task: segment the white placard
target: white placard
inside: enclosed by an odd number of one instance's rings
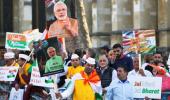
[[[162,82],[162,78],[160,77],[129,77],[130,83],[131,81],[134,87],[134,89],[135,95],[134,93],[134,98],[143,98],[148,97],[154,99],[161,99],[161,92]]]
[[[47,87],[54,88],[54,82],[55,84],[54,79],[51,78],[53,77],[49,76],[42,77],[41,78],[39,69],[37,65],[36,63],[36,65],[32,67],[32,71],[31,75],[30,84],[34,85],[35,86]]]
[[[19,67],[13,66],[9,66],[11,67],[0,67],[0,81],[14,81],[16,77],[18,70]]]

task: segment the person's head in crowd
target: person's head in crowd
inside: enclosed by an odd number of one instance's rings
[[[108,45],[105,45],[100,48],[100,52],[107,55],[110,49]]]
[[[86,55],[86,50],[84,48],[82,51],[83,56],[84,55]]]
[[[82,60],[84,60],[85,61],[87,57],[86,54],[87,56],[87,50],[84,49],[82,52]]]
[[[5,52],[5,48],[1,48],[0,46],[0,66],[4,66],[5,64],[4,55],[6,51]]]
[[[114,60],[115,56],[114,58],[114,54],[113,50],[110,50],[108,53],[108,59],[110,60]]]
[[[25,54],[19,54],[19,56],[18,63],[21,68],[24,64],[24,63],[29,62],[31,58],[29,58],[31,57]]]
[[[99,55],[99,65],[101,69],[108,67],[108,59],[105,54],[101,54],[103,55]]]
[[[157,53],[159,52],[153,54],[153,63],[157,65],[158,65],[158,64],[163,62],[163,58],[161,54],[162,53]]]
[[[123,46],[122,48],[121,44],[117,44],[113,45],[112,49],[115,55],[116,59],[119,59],[123,54]]]
[[[56,54],[56,49],[54,47],[50,47],[47,49],[47,53],[50,58],[55,56]]]
[[[134,57],[133,58],[133,66],[135,70],[139,70],[139,58],[140,57],[136,56]]]
[[[76,54],[72,54],[71,58],[71,62],[72,66],[76,67],[80,65],[80,63],[79,56]]]
[[[152,63],[153,61],[153,57],[152,56],[154,55],[150,54],[148,54],[144,56],[144,59],[145,63]]]
[[[4,55],[5,63],[8,67],[9,66],[13,64],[15,60],[15,53],[13,52],[6,52]]]
[[[87,59],[86,58],[85,71],[88,75],[94,70],[95,66],[95,59],[90,57]]]
[[[77,54],[81,59],[83,55],[83,54],[81,49],[76,49],[74,53]]]
[[[4,55],[6,51],[5,50],[0,48],[0,59],[4,59]]]
[[[92,57],[90,58],[95,58],[96,56],[95,50],[91,48],[89,48],[86,53],[86,58]]]
[[[64,2],[58,1],[54,6],[54,13],[55,17],[59,20],[65,20],[67,17],[67,8],[66,4],[62,3]]]
[[[127,79],[128,71],[127,67],[126,67],[123,65],[119,65],[117,69],[117,75],[120,81],[121,80],[126,80]]]

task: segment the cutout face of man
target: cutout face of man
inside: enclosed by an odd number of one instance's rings
[[[67,8],[65,4],[63,3],[64,4],[60,3],[56,5],[54,10],[54,14],[55,16],[58,20],[62,20],[66,19],[67,15]]]
[[[51,47],[50,46],[47,50],[47,52],[49,56],[50,57],[54,57],[56,55],[56,51],[55,48]]]

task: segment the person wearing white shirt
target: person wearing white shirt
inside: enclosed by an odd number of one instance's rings
[[[135,99],[133,97],[134,92],[134,88],[133,86],[128,79],[127,74],[128,76],[128,72],[127,68],[122,65],[119,65],[117,69],[117,73],[118,79],[111,82],[110,86],[108,87],[107,92],[105,98],[105,100],[131,100]]]
[[[134,57],[133,60],[133,65],[134,69],[128,73],[128,77],[135,76],[141,76],[152,77],[153,76],[152,73],[148,72],[150,71],[144,70],[144,69],[139,67],[139,58],[138,57]]]

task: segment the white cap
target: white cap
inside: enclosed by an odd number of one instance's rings
[[[15,54],[12,52],[6,52],[4,55],[4,59],[10,59],[15,58]]]
[[[72,54],[71,59],[76,59],[80,57],[76,54]]]
[[[89,64],[90,64],[94,65],[95,63],[95,59],[90,57],[85,61]]]
[[[26,60],[27,61],[31,60],[30,59],[30,57],[28,55],[24,54],[19,54],[19,58],[22,58]]]

